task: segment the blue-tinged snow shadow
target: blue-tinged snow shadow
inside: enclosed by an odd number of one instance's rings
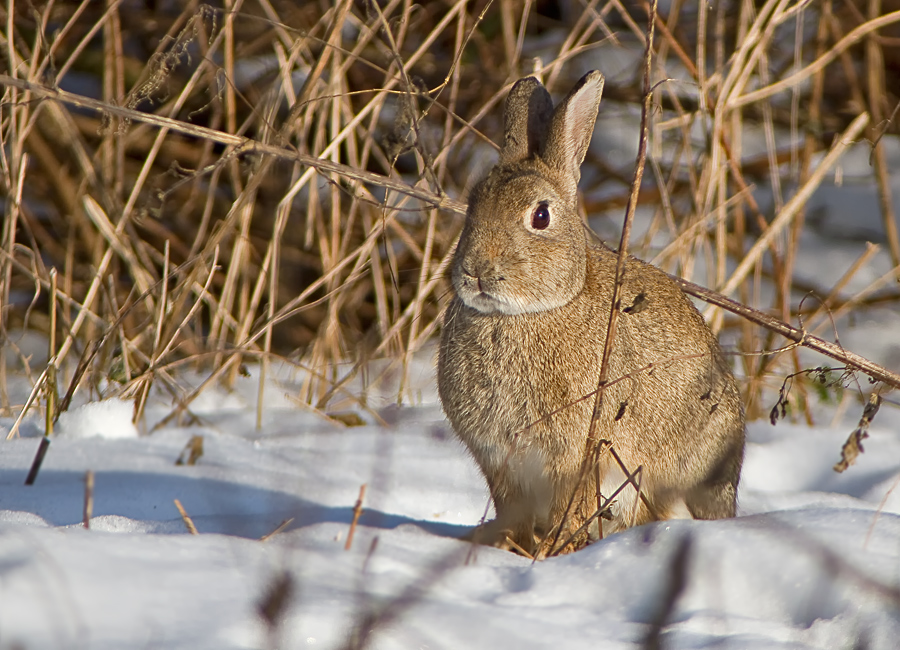
[[[280,491],[211,478],[129,471],[100,471],[95,474],[93,497],[93,517],[98,519],[94,528],[127,532],[175,533],[187,531],[173,500],[178,499],[201,533],[225,534],[257,539],[271,532],[284,520],[293,518],[287,530],[319,523],[352,523],[353,504],[338,507],[326,506]],[[25,473],[20,470],[0,469],[0,510],[34,513],[52,526],[79,525],[83,517],[85,486],[84,473],[63,470],[42,470],[33,486],[24,486]],[[469,529],[465,526],[429,521],[364,508],[359,524],[375,528],[392,529],[404,524],[413,524],[435,535],[458,538]]]

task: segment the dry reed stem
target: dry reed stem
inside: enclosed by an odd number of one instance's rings
[[[57,300],[57,271],[53,267],[50,271],[50,289],[49,293],[50,303],[50,317],[48,343],[48,353],[47,376],[45,382],[46,403],[45,408],[45,436],[52,435],[55,421],[58,416],[57,408],[58,396],[57,376],[58,364],[56,357]]]
[[[22,422],[31,406],[37,399],[44,387],[46,378],[49,371],[49,364],[37,379],[34,384],[30,393],[17,417],[9,431],[6,439],[9,440],[19,436],[18,432]]]
[[[868,265],[881,248],[876,244],[867,243],[865,250],[851,265],[833,286],[830,292],[812,314],[804,319],[804,328],[816,333],[819,320],[824,318],[825,314],[831,315],[840,294],[861,269]],[[857,294],[854,299],[860,299]]]
[[[86,530],[90,528],[90,522],[93,513],[94,495],[94,486],[95,482],[94,477],[94,472],[91,470],[87,470],[85,474],[85,484],[83,506],[83,526]]]
[[[189,533],[193,535],[198,535],[199,533],[193,521],[178,499],[174,499],[173,502],[182,518],[184,524]]]
[[[793,87],[804,81],[810,76],[823,69],[848,48],[879,28],[900,21],[900,11],[895,11],[866,22],[853,30],[832,47],[821,57],[801,70],[780,81],[754,91],[728,98],[726,105],[726,109],[733,109],[756,102]]]
[[[828,314],[829,318],[832,322],[837,319],[847,314],[864,302],[866,298],[883,288],[889,284],[897,282],[900,278],[900,267],[894,267],[873,281],[868,285],[838,306]],[[819,333],[826,324],[825,320],[812,329],[813,334]]]
[[[777,215],[743,258],[727,282],[721,287],[720,292],[727,296],[734,292],[738,285],[744,281],[748,273],[759,261],[762,254],[769,244],[791,221],[805,204],[824,178],[827,172],[834,166],[850,144],[855,142],[869,122],[868,113],[860,113],[836,140],[829,152],[803,185]]]
[[[363,510],[362,506],[365,495],[367,484],[362,484],[360,488],[359,495],[353,509],[353,514],[344,549],[346,551],[351,549],[354,535],[356,527]]]
[[[558,540],[554,540],[544,557],[551,557],[559,555],[561,552],[575,542],[581,535],[585,534],[592,523],[602,517],[604,513],[607,509],[624,489],[634,484],[634,480],[642,471],[642,466],[638,466],[631,474],[627,475],[624,481],[609,496],[605,497],[591,516],[585,520],[581,526],[575,531],[561,544],[557,547],[556,545]],[[640,501],[637,497],[634,501],[635,507],[634,513],[637,512],[636,508]],[[602,523],[598,523],[601,533],[602,538]],[[636,489],[640,494],[640,486]]]
[[[1,307],[9,304],[10,288],[16,240],[17,222],[21,205],[28,159],[28,155],[23,153],[17,170],[7,169],[16,180],[14,199],[9,207],[10,209],[4,224],[0,246],[4,254],[4,263],[2,269],[2,287],[0,287],[0,337],[6,338],[8,330],[8,310]],[[0,406],[5,410],[9,408],[9,404],[5,356],[0,361]]]
[[[262,536],[258,541],[263,542],[267,542],[275,536],[284,531],[294,520],[294,518],[289,518],[284,520],[274,529],[270,532]]]

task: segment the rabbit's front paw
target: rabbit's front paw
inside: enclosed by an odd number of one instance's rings
[[[461,539],[478,544],[515,552],[530,558],[534,557],[535,552],[542,541],[534,535],[533,531],[516,531],[510,526],[496,519],[487,522],[474,528],[464,535]]]

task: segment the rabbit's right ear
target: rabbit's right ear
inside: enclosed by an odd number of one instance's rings
[[[506,101],[505,114],[504,141],[500,154],[500,163],[505,164],[517,162],[529,158],[543,148],[553,108],[551,97],[539,80],[534,77],[527,77],[517,81],[510,91]]]
[[[589,148],[604,84],[604,76],[598,71],[594,70],[586,74],[576,85],[569,94],[557,107],[552,117],[545,144],[541,156],[546,162],[574,180],[576,186],[580,178],[580,167]]]

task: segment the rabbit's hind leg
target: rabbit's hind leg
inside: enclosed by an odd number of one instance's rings
[[[734,444],[711,469],[704,480],[689,490],[686,495],[686,503],[695,519],[713,519],[730,518],[735,516],[736,504],[736,491],[742,463],[743,438],[742,431],[739,440],[740,445]]]
[[[717,483],[715,484],[703,484],[692,489],[687,496],[686,504],[694,518],[707,520],[729,518],[735,516],[735,486],[730,483]]]
[[[660,520],[683,519],[696,519],[693,512],[688,505],[685,498],[677,498],[668,504],[664,513],[661,513]]]

